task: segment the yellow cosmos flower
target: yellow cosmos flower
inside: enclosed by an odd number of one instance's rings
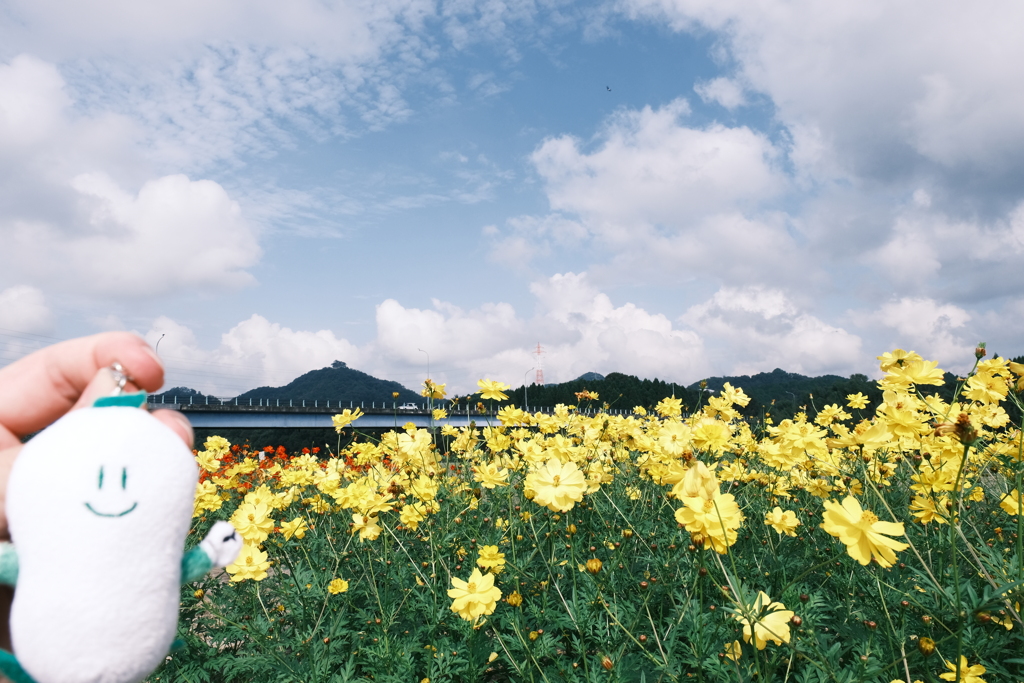
[[[328,592],[333,595],[342,593],[347,591],[349,587],[349,581],[339,578],[334,578],[328,585]]]
[[[231,581],[238,582],[246,580],[252,580],[259,581],[265,579],[268,575],[266,570],[270,567],[267,554],[258,547],[247,542],[242,548],[234,563],[225,567],[225,571],[230,575]]]
[[[534,502],[556,512],[566,512],[572,509],[576,503],[582,501],[587,485],[586,478],[578,466],[571,462],[563,464],[556,458],[551,458],[542,466],[530,472],[526,477],[525,486],[534,492]]]
[[[194,502],[194,517],[200,516],[203,511],[215,511],[219,509],[223,503],[217,485],[208,480],[198,484],[197,485]]]
[[[904,535],[904,527],[902,523],[880,521],[876,515],[869,511],[863,510],[858,501],[852,496],[847,496],[841,504],[831,500],[823,502],[826,510],[823,514],[824,523],[820,526],[828,533],[836,537],[847,546],[847,551],[849,555],[863,565],[868,565],[873,557],[881,567],[890,567],[896,560],[895,551],[905,550],[909,545],[890,539],[889,535]]]
[[[742,648],[739,640],[735,640],[725,646],[725,657],[733,661],[738,661],[742,655]]]
[[[353,409],[355,410],[345,409],[339,414],[332,416],[332,422],[334,427],[337,432],[341,432],[344,428],[364,415],[360,408]]]
[[[682,410],[682,399],[673,397],[671,398],[664,398],[657,404],[655,408],[659,415],[667,418],[680,417]]]
[[[986,683],[980,676],[986,672],[986,668],[980,664],[969,666],[966,657],[961,656],[959,662],[959,676],[957,670],[958,668],[956,664],[946,661],[945,664],[950,671],[939,675],[944,680],[960,683]]]
[[[853,394],[846,395],[847,402],[847,406],[854,409],[862,409],[866,407],[869,401],[868,397],[860,392]]]
[[[478,380],[478,385],[481,389],[480,394],[482,399],[487,400],[505,400],[509,397],[502,392],[510,388],[510,386],[501,382],[484,379]]]
[[[485,465],[474,468],[474,481],[478,482],[484,487],[490,489],[500,486],[507,486],[508,469],[501,468],[495,463],[488,463]]]
[[[1020,515],[1022,510],[1022,501],[1020,492],[1016,489],[1013,489],[1010,493],[1006,494],[1000,501],[1000,507],[1009,514],[1014,515]]]
[[[220,468],[221,462],[216,453],[207,450],[198,452],[195,457],[196,461],[200,467],[208,472],[213,473],[217,472]]]
[[[442,420],[447,418],[449,413],[444,409],[434,409],[432,412],[432,420]]]
[[[359,532],[360,542],[367,540],[375,540],[380,534],[382,529],[378,524],[376,516],[369,516],[356,513],[352,514],[353,522],[349,533]]]
[[[683,498],[684,507],[677,509],[674,515],[677,522],[682,525],[695,537],[701,537],[704,548],[712,548],[720,554],[725,554],[729,546],[733,545],[737,539],[737,531],[742,524],[744,517],[732,494],[716,494],[711,500],[700,496]]]
[[[421,393],[422,397],[437,399],[444,399],[446,395],[446,384],[436,384],[429,378],[424,381]]]
[[[301,517],[297,517],[288,522],[284,522],[281,526],[281,532],[285,539],[289,540],[293,537],[300,539],[304,538],[305,532],[309,529],[305,519]]]
[[[481,616],[492,614],[496,607],[497,602],[502,596],[500,589],[494,586],[494,576],[490,574],[484,575],[475,567],[467,582],[453,576],[451,580],[453,587],[448,590],[448,596],[453,599],[451,610],[467,621],[473,622]]]
[[[416,530],[420,522],[427,517],[427,511],[423,503],[405,504],[400,513],[400,520],[402,524],[412,530]]]
[[[262,543],[274,529],[274,521],[270,516],[270,508],[264,503],[255,504],[249,503],[244,503],[237,508],[230,521],[242,537],[248,542],[256,544]]]
[[[487,545],[480,548],[478,558],[476,562],[479,567],[486,569],[490,569],[492,573],[497,574],[501,572],[505,565],[505,555],[499,551],[498,546],[494,545]]]
[[[790,619],[794,616],[794,612],[786,609],[782,603],[772,601],[766,593],[760,590],[753,604],[745,609],[747,614],[739,614],[734,617],[743,624],[743,634],[744,642],[750,643],[752,638],[755,646],[758,650],[764,650],[769,640],[778,645],[790,642]]]
[[[214,455],[214,457],[220,457],[227,454],[231,448],[231,443],[225,438],[218,436],[211,436],[205,441],[203,445],[206,451]]]
[[[771,512],[766,513],[765,520],[765,524],[771,527],[781,535],[784,533],[792,538],[796,536],[796,529],[801,523],[793,511],[789,510],[783,511],[780,506],[775,506]]]

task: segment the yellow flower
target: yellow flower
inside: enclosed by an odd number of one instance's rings
[[[847,406],[854,409],[862,409],[866,407],[869,401],[868,397],[860,392],[847,395]]]
[[[282,523],[281,528],[281,532],[285,539],[289,540],[293,537],[300,539],[304,538],[305,533],[308,529],[308,525],[303,517],[297,517],[291,521]]]
[[[1006,494],[1000,501],[1000,507],[1009,514],[1014,515],[1020,515],[1022,510],[1022,505],[1021,494],[1017,489],[1013,489],[1010,493]]]
[[[327,589],[330,594],[339,594],[347,591],[349,587],[349,581],[339,578],[334,578],[329,584]]]
[[[733,661],[738,661],[742,655],[742,648],[739,640],[735,640],[725,646],[725,657]]]
[[[424,381],[421,393],[422,397],[437,399],[444,399],[446,395],[446,384],[436,384],[429,378]]]
[[[219,458],[220,457],[227,454],[231,448],[231,443],[225,438],[218,436],[212,436],[204,442],[204,448],[215,457]]]
[[[796,529],[801,523],[792,510],[783,511],[780,506],[775,506],[771,512],[766,513],[765,520],[765,524],[774,528],[780,535],[784,533],[791,537],[796,537]]]
[[[220,495],[218,488],[213,482],[207,480],[197,485],[194,502],[194,517],[200,516],[203,511],[216,511],[222,506],[223,500]]]
[[[374,540],[380,535],[382,528],[378,525],[376,516],[370,516],[354,513],[352,516],[353,522],[349,533],[359,533],[360,542],[367,540]]]
[[[551,458],[545,464],[529,473],[526,478],[525,486],[534,492],[534,502],[556,512],[566,512],[572,509],[576,502],[582,501],[587,485],[585,476],[578,466],[571,462],[563,464],[556,458]]]
[[[485,575],[481,574],[479,569],[474,568],[467,582],[453,576],[451,580],[453,587],[448,590],[448,596],[453,599],[451,610],[467,621],[473,622],[481,616],[492,614],[496,607],[497,602],[501,597],[501,591],[494,584],[494,576],[490,574]]]
[[[478,380],[478,385],[481,389],[480,394],[482,399],[501,400],[506,400],[508,396],[502,392],[510,388],[510,386],[501,382],[484,379]]]
[[[334,415],[332,418],[333,425],[336,431],[340,432],[347,426],[359,418],[363,416],[362,410],[358,408],[353,410],[347,409],[343,410],[341,414]]]
[[[659,415],[668,418],[677,417],[681,416],[682,408],[682,399],[673,397],[669,398],[667,397],[658,402],[655,408]]]
[[[196,461],[200,467],[208,472],[213,473],[217,472],[221,466],[221,462],[216,453],[206,450],[208,451],[200,451],[195,457]]]
[[[917,495],[911,500],[910,510],[919,521],[924,524],[934,521],[941,524],[947,523],[945,505],[949,497],[943,496],[937,499],[927,495]]]
[[[487,569],[491,569],[492,573],[497,574],[501,572],[505,564],[505,557],[503,553],[499,552],[498,546],[494,545],[485,545],[480,548],[478,558],[476,563],[480,567]]]
[[[448,414],[446,410],[442,409],[434,409],[432,412],[432,420],[442,420],[447,418]]]
[[[233,563],[225,567],[225,571],[231,576],[231,581],[238,582],[249,579],[257,581],[264,580],[268,575],[266,570],[270,567],[267,554],[261,550],[256,545],[252,545],[247,542],[243,546],[236,559]]]
[[[732,494],[721,494],[717,493],[710,499],[698,496],[683,498],[684,507],[677,509],[674,515],[677,522],[685,527],[691,534],[702,537],[705,549],[712,548],[720,554],[726,554],[728,547],[736,543],[737,531],[743,522],[744,517]]]
[[[895,562],[896,556],[894,551],[901,551],[910,546],[892,539],[887,535],[904,535],[904,528],[902,523],[880,521],[876,515],[869,511],[863,510],[858,501],[852,496],[847,496],[841,504],[831,500],[823,502],[826,510],[823,514],[824,523],[820,526],[828,533],[836,537],[847,546],[847,551],[849,555],[863,565],[868,565],[873,557],[881,567],[890,567]]]
[[[400,513],[400,520],[402,524],[412,530],[416,530],[420,522],[427,517],[427,511],[423,503],[405,504]]]
[[[986,668],[980,664],[969,666],[966,657],[961,656],[959,663],[959,676],[957,671],[958,666],[948,661],[945,662],[946,667],[951,671],[939,675],[943,680],[952,681],[960,683],[986,683],[980,676],[986,672]]]
[[[255,504],[249,503],[244,503],[237,508],[230,521],[242,537],[248,542],[258,544],[264,542],[274,527],[274,520],[269,516],[270,508],[264,503]]]
[[[492,489],[498,486],[507,486],[508,470],[501,468],[495,463],[488,463],[485,465],[474,468],[474,480],[480,483],[485,488]]]
[[[787,610],[782,603],[772,601],[766,593],[760,590],[753,604],[744,608],[745,614],[738,614],[734,617],[743,624],[743,634],[744,642],[750,643],[752,637],[755,647],[759,650],[765,649],[767,642],[771,641],[778,645],[790,642],[790,634],[789,621],[794,616],[794,612]]]

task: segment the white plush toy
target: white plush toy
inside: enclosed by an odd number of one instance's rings
[[[233,562],[243,542],[228,522],[217,522],[201,544],[185,555],[184,546],[191,521],[198,470],[191,452],[174,432],[139,407],[146,399],[142,393],[100,398],[94,407],[72,411],[32,439],[22,450],[9,477],[6,511],[13,543],[0,545],[0,581],[16,586],[10,622],[14,655],[0,650],[0,671],[17,683],[138,683],[163,662],[175,638],[181,582],[196,580],[212,568]]]

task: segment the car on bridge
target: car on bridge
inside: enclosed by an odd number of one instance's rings
[[[411,411],[420,410],[420,406],[413,402],[409,402],[398,406],[398,410]]]

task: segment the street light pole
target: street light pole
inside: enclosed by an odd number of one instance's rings
[[[162,333],[160,338],[157,342],[155,346],[154,353],[158,353],[159,345],[162,340],[166,335],[166,333]]]
[[[524,410],[528,411],[528,401],[527,399],[528,395],[527,390],[526,375],[531,372],[532,372],[537,368],[531,368],[524,373]]]

